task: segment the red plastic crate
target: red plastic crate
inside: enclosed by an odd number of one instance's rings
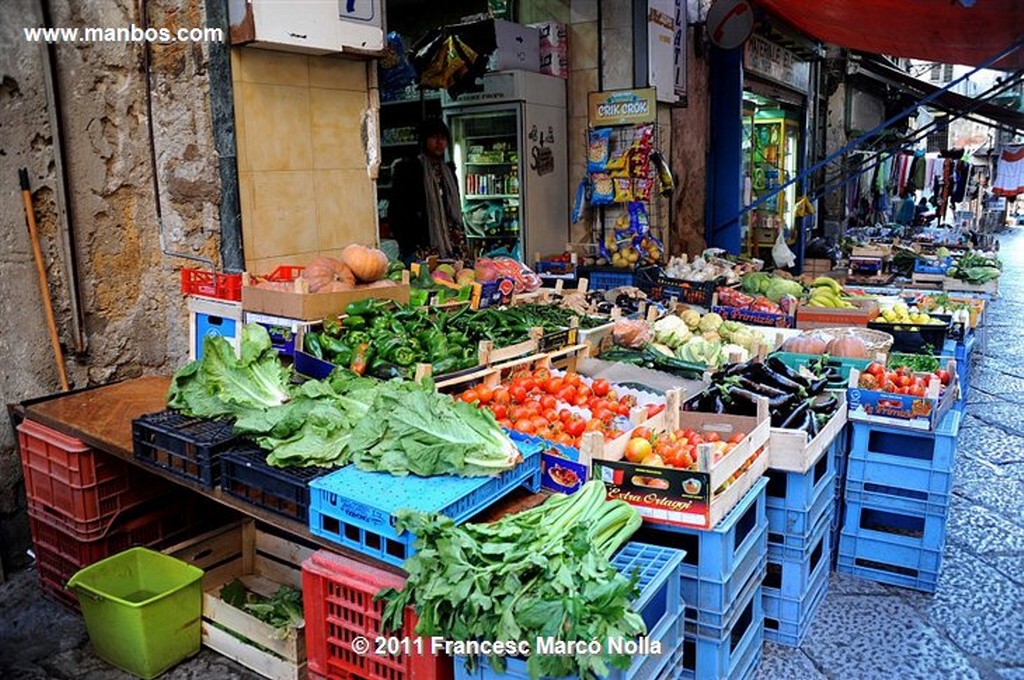
[[[266,280],[274,282],[290,282],[295,280],[301,276],[305,268],[304,266],[290,265],[283,265],[277,267],[274,271],[264,277]]]
[[[183,294],[230,301],[241,301],[242,278],[241,274],[233,274],[213,272],[188,268],[182,268],[181,273],[181,286]]]
[[[351,649],[351,642],[357,635],[372,641],[381,634],[382,602],[374,602],[373,598],[382,588],[403,586],[405,579],[392,573],[321,550],[301,564],[305,615],[307,664],[310,676],[342,680],[446,680],[454,676],[451,658],[434,656],[429,653],[429,640],[423,640],[424,654],[378,656],[372,653],[358,654]],[[415,638],[414,630],[417,620],[413,610],[408,608],[400,637]]]
[[[37,554],[36,568],[39,576],[40,586],[44,596],[74,612],[80,615],[80,607],[76,596],[64,586],[68,579],[61,576],[61,567],[53,565],[53,561],[60,558],[51,557],[40,560]]]
[[[84,539],[96,539],[107,532],[118,515],[170,490],[170,485],[157,477],[141,472],[122,460],[86,446],[82,442],[34,422],[26,420],[18,426],[19,443],[28,507],[38,515],[43,515]]]

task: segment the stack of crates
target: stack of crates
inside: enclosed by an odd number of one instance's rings
[[[701,530],[645,524],[636,536],[637,540],[681,549],[685,552],[681,578],[685,628],[682,646],[675,654],[666,676],[682,680],[699,679],[736,680],[753,677],[760,661],[764,634],[764,615],[761,586],[766,569],[768,521],[766,511],[766,479],[758,480],[733,509],[711,530]]]
[[[69,578],[83,567],[134,545],[152,546],[177,537],[190,524],[182,519],[182,509],[175,503],[164,503],[172,489],[163,480],[140,471],[120,459],[96,450],[80,441],[30,420],[25,420],[17,426],[19,444],[36,565],[44,594],[77,611],[77,598],[64,587]]]
[[[876,581],[935,593],[942,559],[954,472],[957,439],[962,413],[953,408],[932,432],[857,422],[853,426],[845,493],[845,516],[841,533],[837,571]]]
[[[835,510],[832,518],[830,534],[831,535],[830,544],[831,550],[830,561],[834,569],[838,557],[839,535],[841,530],[845,506],[845,488],[848,464],[849,447],[851,432],[851,428],[848,423],[832,443],[829,454],[833,456],[835,471]]]
[[[763,584],[766,640],[789,646],[799,646],[807,632],[827,589],[831,560],[832,521],[835,514],[836,440],[832,441],[805,472],[786,471],[769,468],[766,473],[768,480],[767,489],[768,543],[767,574]]]

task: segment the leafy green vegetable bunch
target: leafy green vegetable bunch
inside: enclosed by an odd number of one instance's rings
[[[442,636],[450,640],[522,640],[532,642],[539,636],[566,641],[605,641],[610,638],[632,639],[646,632],[644,622],[630,605],[638,595],[636,574],[631,579],[617,572],[608,560],[642,524],[638,512],[623,501],[607,501],[604,484],[591,480],[572,496],[556,495],[534,509],[507,516],[492,524],[469,524],[457,526],[445,516],[401,513],[398,528],[415,532],[417,553],[404,564],[409,577],[403,590],[385,589],[376,598],[385,601],[383,620],[385,630],[401,631],[405,609],[413,605],[419,618],[415,633],[422,636]],[[609,666],[627,670],[632,659],[624,655],[533,656],[526,661],[531,678],[577,676],[584,679],[608,675]],[[489,662],[500,672],[505,670],[504,658],[492,657]],[[470,658],[466,664],[471,672],[478,660]]]

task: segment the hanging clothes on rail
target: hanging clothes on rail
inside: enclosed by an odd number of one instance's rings
[[[926,185],[926,169],[927,163],[925,158],[915,155],[912,159],[909,173],[908,190],[912,192],[925,189]]]
[[[959,203],[963,201],[965,197],[970,175],[971,168],[967,162],[962,160],[954,162],[954,175],[953,186],[951,190],[950,197],[953,204]]]
[[[1012,198],[1024,192],[1024,145],[1018,146],[1008,146],[1003,149],[1000,155],[992,188],[993,194]]]

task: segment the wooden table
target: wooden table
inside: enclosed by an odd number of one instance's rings
[[[132,422],[135,418],[165,409],[170,378],[162,376],[133,379],[105,386],[65,394],[57,394],[43,400],[37,400],[15,408],[15,413],[78,439],[95,448],[123,459],[151,473],[205,496],[234,510],[282,531],[356,560],[402,574],[401,570],[311,533],[307,525],[284,517],[230,495],[219,488],[209,488],[157,467],[146,465],[135,459],[132,438]],[[504,515],[538,505],[546,496],[542,494],[532,494],[521,488],[473,519],[481,521],[492,521]]]

